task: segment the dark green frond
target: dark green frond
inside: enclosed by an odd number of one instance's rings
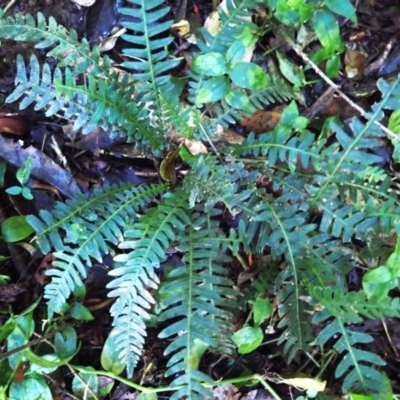
[[[57,68],[52,72],[47,63],[40,67],[36,57],[32,55],[29,63],[30,73],[28,74],[25,64],[21,56],[17,57],[17,66],[16,89],[7,97],[6,102],[13,102],[23,98],[19,105],[21,109],[25,108],[35,101],[35,110],[46,109],[46,116],[51,116],[60,113],[67,119],[75,118],[73,129],[82,129],[84,134],[88,133],[101,126],[113,136],[123,136],[137,140],[141,147],[152,146],[154,150],[161,148],[166,141],[166,136],[157,134],[151,127],[149,116],[150,111],[143,106],[139,106],[134,100],[138,97],[134,86],[128,86],[128,75],[119,75],[112,72],[107,79],[89,76],[86,84],[77,84],[77,79],[68,67],[64,72]]]
[[[238,194],[238,182],[241,178],[241,171],[242,167],[240,163],[236,163],[221,165],[215,156],[205,156],[201,155],[192,162],[192,169],[185,179],[184,183],[184,187],[190,194],[190,204],[193,205],[197,202],[205,201],[205,205],[206,209],[210,209],[214,207],[217,202],[224,204],[231,212],[240,204],[246,200],[252,193],[254,189],[247,189]]]
[[[166,354],[174,353],[168,364],[167,376],[184,372],[184,375],[174,380],[171,386],[185,385],[173,395],[171,399],[179,399],[182,395],[197,399],[201,395],[210,395],[200,382],[210,382],[207,376],[194,369],[195,359],[191,349],[200,341],[205,348],[210,347],[221,351],[232,352],[229,338],[233,331],[233,327],[230,323],[232,316],[231,312],[235,307],[235,292],[232,288],[233,284],[227,277],[227,271],[222,264],[231,260],[223,251],[226,247],[224,240],[220,240],[216,223],[212,221],[210,212],[205,214],[194,211],[191,215],[190,223],[181,237],[180,249],[184,254],[183,258],[184,266],[172,270],[167,278],[167,283],[160,289],[164,296],[162,302],[163,311],[160,317],[160,321],[173,319],[177,320],[161,332],[159,337],[164,338],[173,336],[177,338],[167,347]]]

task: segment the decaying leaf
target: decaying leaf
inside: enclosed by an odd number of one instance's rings
[[[101,51],[104,52],[111,51],[109,50],[113,49],[119,37],[126,32],[126,28],[118,29],[117,27],[117,31],[110,36],[106,38],[101,41],[99,46]]]
[[[184,144],[189,151],[192,155],[196,155],[202,153],[207,153],[207,149],[205,145],[201,142],[196,140],[190,139],[185,138],[183,141]]]
[[[96,1],[97,0],[71,0],[75,3],[81,6],[85,7],[89,7],[93,5]]]
[[[259,110],[252,114],[250,118],[244,118],[241,122],[240,120],[241,125],[245,127],[254,133],[259,134],[273,130],[280,120],[281,112],[275,111],[267,111]]]

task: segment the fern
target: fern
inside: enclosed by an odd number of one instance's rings
[[[74,130],[83,127],[83,133],[87,133],[99,126],[111,131],[112,136],[122,135],[134,140],[143,147],[150,146],[154,151],[161,150],[166,141],[164,129],[165,102],[160,101],[161,93],[170,91],[172,86],[165,72],[177,65],[178,61],[166,60],[167,52],[161,49],[171,42],[171,38],[151,40],[153,36],[160,34],[170,27],[171,22],[157,23],[169,10],[165,7],[153,12],[148,11],[158,6],[161,2],[148,2],[139,9],[144,19],[142,24],[126,23],[127,28],[143,33],[142,40],[138,40],[139,36],[126,35],[125,39],[140,45],[142,49],[126,49],[127,56],[139,57],[142,61],[126,62],[125,67],[138,69],[143,72],[129,75],[113,72],[108,56],[101,57],[97,46],[91,52],[86,41],[78,42],[74,31],[68,33],[51,18],[47,25],[43,16],[39,13],[37,25],[29,14],[24,21],[21,17],[6,19],[0,27],[0,37],[39,42],[36,46],[40,48],[53,47],[46,55],[59,58],[67,51],[68,55],[52,73],[48,63],[40,67],[36,57],[32,56],[29,64],[30,74],[28,75],[21,56],[17,61],[16,90],[6,99],[9,103],[23,98],[21,109],[36,101],[35,110],[45,108],[47,117],[62,111],[65,118],[77,117],[74,123]],[[95,67],[86,84],[78,83],[80,75],[93,65]],[[123,8],[122,12],[128,15],[133,12],[137,15],[138,9]],[[148,80],[147,84],[133,85],[137,80]],[[147,92],[156,94],[151,98],[143,94]],[[67,67],[64,72],[61,67]],[[157,127],[156,134],[153,126]]]
[[[123,249],[133,249],[130,253],[118,255],[115,260],[121,264],[109,273],[116,278],[108,286],[111,290],[108,296],[117,298],[110,311],[113,318],[113,333],[116,337],[117,352],[119,353],[120,359],[127,367],[128,376],[131,376],[141,353],[146,327],[144,321],[149,315],[142,310],[149,307],[154,301],[148,288],[157,288],[159,282],[155,270],[160,267],[160,263],[166,258],[166,252],[179,233],[189,222],[187,214],[187,198],[183,192],[178,191],[171,195],[166,194],[157,208],[150,208],[125,234],[125,240],[119,245]]]
[[[45,210],[40,211],[40,219],[34,216],[28,216],[27,219],[38,234],[38,243],[43,253],[48,253],[53,246],[56,250],[54,254],[57,260],[53,262],[54,268],[46,273],[52,277],[52,281],[46,287],[44,296],[48,301],[48,311],[50,319],[56,313],[65,312],[66,302],[71,293],[82,295],[84,286],[82,279],[86,278],[86,271],[84,265],[91,266],[91,258],[102,261],[102,255],[109,252],[109,243],[115,245],[122,241],[123,233],[127,225],[135,219],[139,208],[145,207],[152,199],[156,195],[166,189],[163,185],[136,188],[129,186],[114,186],[105,191],[97,190],[92,199],[88,201],[83,195],[77,195],[77,200],[69,200],[65,203],[58,203],[51,213]],[[63,241],[61,235],[67,234]],[[71,247],[63,244],[70,243]]]
[[[18,14],[14,17],[8,17],[0,19],[0,37],[17,41],[30,42],[36,43],[35,47],[38,49],[48,49],[46,56],[56,58],[58,67],[61,68],[74,66],[73,70],[76,75],[84,73],[90,68],[94,74],[108,73],[111,66],[111,61],[108,56],[101,56],[99,46],[90,47],[86,39],[79,41],[77,34],[73,29],[67,30],[56,22],[54,18],[50,17],[47,22],[42,13],[38,13],[35,20],[32,15],[28,14],[24,16]]]
[[[161,309],[158,319],[163,325],[159,338],[172,340],[164,353],[169,357],[166,376],[175,376],[170,387],[177,389],[171,399],[211,397],[207,385],[214,383],[199,367],[201,355],[206,349],[234,355],[232,320],[239,301],[226,267],[241,252],[271,257],[272,271],[262,271],[260,280],[246,289],[263,288],[264,281],[276,297],[281,333],[278,344],[284,344],[285,357],[290,361],[299,353],[331,342],[342,358],[336,369],[336,378],[343,378],[343,392],[379,393],[386,383],[379,369],[384,363],[380,357],[363,348],[373,337],[357,331],[356,325],[367,319],[400,316],[399,300],[386,298],[380,303],[368,299],[363,291],[347,293],[346,275],[364,259],[367,267],[378,265],[382,239],[399,231],[399,202],[388,177],[376,165],[380,162],[374,137],[383,137],[373,122],[382,120],[385,109],[399,109],[399,79],[392,84],[379,80],[382,100],[373,107],[366,122],[354,118],[349,128],[333,122],[325,138],[321,138],[307,130],[308,120],[300,115],[294,101],[285,109],[276,128],[257,136],[251,132],[241,143],[219,148],[218,155],[204,154],[188,160],[189,168],[180,188],[170,188],[162,184],[137,187],[122,185],[97,190],[89,199],[77,193],[76,199],[58,203],[52,212],[42,211],[39,217],[29,216],[28,221],[37,233],[37,242],[44,254],[54,250],[55,261],[48,275],[52,278],[45,290],[49,316],[68,311],[68,301],[72,295],[78,300],[84,297],[86,270],[95,259],[101,260],[105,253],[116,252],[108,296],[115,299],[111,309],[113,328],[110,335],[120,362],[126,366],[128,376],[132,377],[144,347],[147,323],[151,313]],[[191,71],[188,87],[190,105],[181,104],[183,85],[169,75],[180,61],[169,57],[168,47],[173,40],[167,35],[172,22],[167,20],[169,9],[162,6],[162,0],[130,0],[121,11],[124,15],[139,17],[139,22],[123,22],[129,32],[123,38],[135,46],[124,50],[127,73],[114,70],[109,57],[100,55],[98,47],[90,48],[85,40],[78,41],[75,31],[68,31],[39,14],[36,21],[31,16],[0,19],[0,37],[31,42],[59,62],[54,69],[49,61],[40,65],[35,55],[26,63],[20,55],[17,59],[16,88],[6,101],[19,101],[22,109],[34,104],[37,110],[44,109],[48,117],[58,114],[74,121],[74,127],[86,133],[99,126],[109,129],[111,135],[120,135],[158,156],[174,135],[208,141],[213,148],[216,131],[275,101],[292,99],[296,95],[277,77],[266,89],[246,91],[246,104],[237,108],[224,99],[205,111],[198,109],[196,102],[207,78]],[[220,32],[214,37],[203,29],[204,41],[197,41],[201,53],[218,52],[225,55],[233,42],[248,32],[260,33],[250,18],[258,0],[229,0],[218,11],[222,24]],[[185,266],[172,269],[161,286],[158,273],[171,247],[177,247]],[[222,230],[218,223],[224,211],[237,218],[237,227]],[[359,252],[352,243],[356,237],[365,243],[365,248]],[[326,325],[315,339],[312,323]]]
[[[160,316],[159,321],[179,318],[161,332],[159,337],[164,338],[179,335],[166,349],[166,354],[174,353],[168,363],[167,376],[184,372],[171,383],[171,387],[183,385],[170,399],[176,400],[185,395],[196,400],[212,394],[199,383],[205,382],[211,383],[209,377],[193,368],[195,356],[190,352],[197,340],[209,347],[221,349],[230,346],[227,342],[228,334],[233,332],[233,327],[229,322],[233,316],[228,310],[236,308],[235,293],[232,288],[233,284],[227,277],[227,271],[221,264],[231,261],[229,257],[223,254],[226,250],[226,242],[219,239],[216,223],[211,220],[211,212],[206,213],[201,209],[191,211],[190,223],[183,233],[179,247],[184,254],[182,259],[186,266],[174,270],[168,275],[167,283],[160,291],[166,295],[161,304],[165,309]]]
[[[398,299],[391,300],[387,298],[384,302],[377,303],[372,301],[368,301],[364,293],[349,293],[345,294],[340,290],[334,291],[330,288],[313,287],[310,291],[313,297],[323,309],[314,316],[313,322],[319,323],[329,318],[335,318],[319,334],[316,340],[317,345],[324,345],[331,338],[340,336],[333,347],[340,353],[344,353],[341,361],[338,365],[334,376],[338,378],[346,374],[342,387],[343,392],[354,391],[360,393],[378,393],[384,385],[385,377],[375,368],[386,363],[378,356],[368,351],[357,348],[357,345],[373,342],[372,336],[368,334],[349,329],[346,324],[361,323],[364,317],[371,319],[387,317],[400,317],[400,307]]]

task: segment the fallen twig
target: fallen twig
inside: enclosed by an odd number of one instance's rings
[[[343,99],[352,107],[358,111],[363,118],[369,119],[368,114],[363,108],[358,105],[345,94],[341,91],[340,87],[331,80],[308,56],[302,51],[300,47],[296,45],[290,37],[282,30],[280,31],[287,42],[298,55],[310,66],[311,66],[318,75]],[[373,121],[374,124],[378,126],[384,132],[389,136],[395,140],[400,141],[399,135],[396,134],[378,121]]]

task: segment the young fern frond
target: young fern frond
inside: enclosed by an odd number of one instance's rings
[[[53,270],[49,270],[47,274],[53,277],[50,283],[46,286],[44,296],[48,302],[48,311],[50,318],[56,313],[62,312],[71,293],[78,292],[82,294],[83,280],[86,276],[85,265],[90,267],[92,263],[91,259],[102,260],[102,255],[109,252],[109,243],[115,245],[122,241],[124,229],[136,218],[138,210],[145,207],[154,197],[165,190],[165,185],[150,185],[137,188],[126,185],[109,187],[106,191],[98,190],[90,200],[79,194],[76,200],[68,200],[64,203],[57,203],[54,210],[49,212],[43,209],[40,213],[40,218],[28,215],[27,220],[37,232],[39,245],[43,253],[48,253],[53,246],[56,251],[54,255],[56,259]],[[64,244],[70,242],[70,246]]]
[[[170,399],[175,400],[179,399],[183,396],[193,399],[201,399],[211,394],[201,383],[206,382],[211,382],[209,377],[197,370],[198,362],[192,348],[198,343],[202,343],[205,348],[210,347],[225,351],[230,348],[229,341],[230,335],[233,331],[233,327],[230,322],[232,315],[229,310],[236,307],[235,292],[232,288],[233,284],[227,277],[227,271],[222,264],[230,261],[230,257],[225,255],[227,242],[219,239],[217,223],[211,220],[211,213],[200,208],[193,210],[190,215],[190,223],[183,233],[179,247],[184,254],[182,259],[185,265],[171,271],[167,278],[167,283],[159,290],[164,296],[161,304],[164,310],[160,316],[159,321],[176,320],[161,332],[159,338],[178,336],[166,349],[166,354],[174,353],[168,363],[167,376],[184,372],[171,383],[171,387],[183,385]]]

